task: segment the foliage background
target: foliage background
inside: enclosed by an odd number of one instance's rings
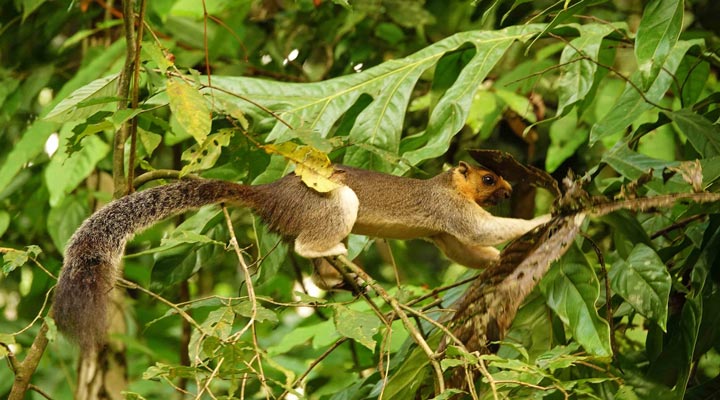
[[[168,169],[254,184],[275,180],[293,167],[282,154],[268,154],[256,144],[291,140],[316,147],[338,162],[424,178],[466,158],[469,148],[500,148],[561,178],[570,170],[588,177],[588,192],[609,197],[685,192],[697,189],[713,191],[720,172],[717,91],[718,2],[707,1],[411,1],[208,1],[182,0],[150,1],[146,7],[139,111],[118,111],[115,85],[126,54],[120,19],[100,2],[13,1],[0,15],[0,120],[0,247],[23,250],[35,244],[42,254],[5,251],[0,301],[0,341],[21,358],[39,326],[23,331],[41,311],[54,279],[23,257],[26,253],[55,276],[60,269],[64,244],[83,219],[112,196],[112,137],[121,124],[138,115],[136,173]],[[298,276],[310,273],[305,261],[293,256],[244,209],[231,210],[236,233],[250,260],[262,260],[252,279],[262,307],[253,342],[250,332],[223,343],[248,322],[247,286],[233,253],[225,249],[229,233],[217,206],[162,223],[135,237],[125,260],[125,276],[176,303],[205,297],[191,306],[193,318],[214,333],[211,338],[190,337],[190,358],[182,344],[188,330],[164,305],[137,290],[128,290],[128,357],[129,391],[150,399],[175,393],[170,382],[206,396],[260,393],[259,374],[269,379],[267,389],[277,396],[336,342],[340,344],[308,376],[303,390],[312,398],[376,398],[384,375],[391,377],[385,398],[431,397],[432,386],[401,325],[382,327],[366,304],[342,293],[320,299],[299,295]],[[684,205],[641,213],[618,212],[589,224],[584,230],[601,247],[609,272],[607,279],[587,241],[582,241],[551,271],[520,312],[501,355],[511,361],[495,360],[490,367],[502,393],[510,396],[630,398],[706,398],[720,389],[718,316],[717,205]],[[403,302],[471,275],[422,241],[370,245],[364,238],[351,238],[351,252],[368,271]],[[32,382],[57,398],[71,398],[76,350],[56,336]],[[493,212],[526,217],[550,207],[549,195],[517,187],[513,202]],[[1,368],[0,393],[9,392],[13,371]],[[300,306],[319,303],[315,313],[303,314]],[[462,293],[462,286],[449,292],[445,305]],[[395,285],[394,261],[403,285]],[[58,138],[57,153],[45,146]],[[272,109],[287,125],[266,112]],[[262,355],[262,372],[254,355]]]

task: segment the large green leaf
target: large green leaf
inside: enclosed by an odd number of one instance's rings
[[[8,156],[0,167],[0,187],[6,187],[21,168],[41,152],[47,139],[57,128],[57,124],[41,120],[37,120],[28,127],[18,143],[13,147]],[[65,84],[51,104],[45,110],[50,110],[77,89],[99,77],[107,74],[124,51],[124,41],[120,40],[106,49],[79,71]]]
[[[119,74],[115,73],[95,80],[86,85],[76,90],[54,107],[45,117],[45,119],[56,122],[66,122],[76,120],[84,119],[107,107],[108,103],[114,104],[117,100],[114,96],[117,94],[117,87]]]
[[[715,229],[706,234],[706,240],[702,250],[698,250],[688,257],[688,263],[692,264],[692,271],[690,275],[690,290],[680,313],[669,321],[667,333],[662,353],[653,361],[648,371],[648,376],[651,380],[664,382],[668,387],[673,387],[674,398],[679,400],[684,398],[685,391],[696,362],[694,357],[704,308],[703,303],[709,289],[714,290],[710,286],[711,277],[710,272],[711,267],[717,262],[718,253],[717,249],[720,244],[720,231]]]
[[[549,130],[550,142],[547,153],[546,162],[546,170],[553,173],[564,161],[573,156],[579,147],[586,142],[588,134],[588,127],[578,124],[577,117],[577,111],[573,111],[552,123]]]
[[[70,155],[62,151],[56,152],[45,170],[44,176],[46,185],[50,193],[50,205],[54,207],[69,193],[73,190],[88,176],[93,172],[98,162],[104,158],[110,151],[110,146],[106,143],[96,136],[90,136],[84,142],[82,147]],[[60,135],[60,148],[64,149],[72,133],[70,129],[72,125],[66,124]]]
[[[621,296],[638,312],[649,319],[655,322],[664,330],[666,329],[668,302],[671,286],[671,278],[664,264],[654,250],[639,242],[632,251],[627,260],[621,260],[613,266],[609,273],[611,287],[613,291]]]
[[[648,89],[659,73],[668,55],[679,39],[683,20],[684,0],[651,0],[645,8],[637,33],[635,47],[635,53],[642,79],[644,89]]]
[[[558,115],[564,115],[568,107],[584,99],[591,89],[596,75],[598,59],[602,42],[605,37],[613,31],[613,26],[609,25],[588,24],[577,26],[581,36],[573,40],[563,49],[560,62],[563,71],[558,84]]]
[[[655,106],[649,102],[656,104],[661,101],[674,81],[673,76],[687,51],[695,45],[702,45],[701,41],[695,40],[691,41],[681,41],[676,44],[667,56],[663,67],[647,90],[642,95],[639,91],[641,80],[639,71],[630,77],[631,83],[627,83],[623,92],[611,110],[591,128],[590,143],[592,144],[605,137],[624,130],[644,113]]]
[[[540,288],[547,299],[547,303],[555,312],[572,333],[574,337],[589,353],[600,356],[608,356],[612,354],[610,343],[610,332],[608,323],[599,317],[595,306],[599,296],[599,286],[597,278],[584,255],[577,246],[573,244],[568,251],[549,271],[540,283]]]
[[[514,41],[530,39],[543,29],[543,25],[512,26],[498,31],[474,31],[459,33],[437,42],[406,58],[389,61],[359,73],[315,83],[298,83],[276,82],[252,78],[213,76],[213,85],[224,90],[212,93],[223,101],[215,103],[222,109],[224,103],[235,103],[251,115],[268,120],[268,115],[254,104],[270,109],[291,126],[271,120],[273,126],[267,140],[281,142],[310,134],[316,137],[325,138],[332,135],[335,125],[362,95],[369,95],[373,99],[357,116],[348,136],[351,145],[358,144],[357,148],[348,149],[345,162],[373,169],[388,171],[399,168],[385,154],[394,155],[398,154],[403,122],[410,95],[421,75],[436,65],[444,55],[468,45],[474,46],[475,53],[439,100],[430,117],[427,130],[417,141],[421,146],[402,155],[412,164],[442,154],[448,147],[451,139],[464,125],[474,95],[480,84]],[[233,95],[224,92],[236,94],[252,100],[253,104]],[[337,132],[338,136],[349,132]]]
[[[686,136],[688,140],[699,154],[704,158],[708,158],[720,155],[720,127],[701,115],[688,109],[682,109],[677,111],[664,113],[676,123],[678,127]]]
[[[608,164],[619,173],[629,180],[635,180],[639,178],[644,174],[653,170],[653,177],[650,181],[646,183],[647,187],[659,193],[676,192],[686,192],[690,190],[690,185],[683,181],[681,177],[675,176],[666,181],[662,178],[663,168],[679,166],[679,162],[670,162],[653,158],[630,150],[625,142],[618,142],[615,146],[603,155],[602,161]]]

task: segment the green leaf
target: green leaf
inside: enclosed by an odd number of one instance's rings
[[[328,320],[309,326],[296,327],[286,334],[282,338],[278,343],[273,346],[268,347],[267,351],[270,356],[282,354],[287,352],[296,346],[307,343],[314,337],[321,332],[325,331],[336,332],[333,328],[332,321]]]
[[[637,33],[635,45],[635,53],[642,79],[644,89],[648,89],[659,73],[668,55],[678,41],[682,28],[684,5],[684,0],[650,0],[646,6]]]
[[[68,155],[64,152],[59,151],[54,154],[45,170],[44,176],[46,185],[50,194],[50,204],[53,208],[58,205],[66,195],[72,191],[86,178],[93,172],[97,163],[105,157],[110,152],[110,146],[104,142],[97,136],[91,136],[86,138],[82,147],[71,155]],[[65,129],[60,134],[60,148],[65,148],[71,135],[70,125],[65,125]]]
[[[27,17],[33,13],[40,6],[47,1],[45,0],[22,0],[23,12],[23,16],[22,20],[25,21]]]
[[[427,132],[418,138],[418,145],[404,155],[411,160],[411,165],[443,153],[448,147],[451,139],[464,125],[471,102],[482,81],[514,42],[530,38],[542,29],[542,24],[512,27],[497,31],[473,31],[458,33],[431,45],[403,59],[389,61],[359,73],[315,83],[299,83],[277,82],[252,78],[213,76],[213,84],[231,93],[242,94],[262,106],[271,109],[293,128],[274,121],[266,141],[283,142],[299,137],[297,131],[313,132],[316,137],[327,138],[343,115],[365,94],[373,99],[357,116],[349,134],[350,144],[343,162],[358,166],[384,171],[395,169],[407,170],[407,166],[400,166],[379,155],[383,152],[397,155],[405,114],[410,96],[419,78],[449,52],[457,50],[469,44],[475,47],[475,53],[454,82],[446,91],[431,114]],[[260,120],[267,119],[267,114],[255,106],[226,93],[215,93],[221,107],[223,103],[234,102],[243,108],[247,114]],[[337,132],[342,136],[348,132]]]
[[[9,213],[3,210],[0,210],[0,239],[6,231],[9,226],[10,221],[10,217]]]
[[[503,108],[498,106],[497,96],[486,90],[479,90],[475,95],[472,104],[468,113],[467,124],[473,131],[474,133],[479,134],[481,138],[485,139],[489,137],[497,123],[501,120]]]
[[[87,202],[84,197],[81,199],[74,195],[65,197],[57,206],[51,208],[47,216],[47,230],[53,242],[57,249],[64,250],[71,236],[89,214],[90,212]]]
[[[613,265],[609,275],[612,290],[623,298],[640,314],[655,322],[665,331],[666,327],[668,311],[668,303],[671,286],[671,277],[666,267],[654,250],[640,242],[634,248],[626,260],[621,260]]]
[[[661,101],[674,81],[673,77],[685,54],[692,47],[703,43],[695,40],[693,41],[680,41],[675,45],[666,59],[662,69],[644,94],[645,98],[637,91],[640,81],[639,73],[634,74],[629,78],[633,84],[627,83],[623,92],[608,113],[592,127],[590,137],[590,145],[603,138],[624,130],[629,126],[645,112],[652,109],[654,105],[648,102],[657,103]]]
[[[6,275],[18,268],[26,264],[29,260],[34,258],[41,253],[40,247],[32,245],[33,246],[27,246],[25,250],[7,249],[3,256],[3,261],[2,272]]]
[[[119,74],[113,74],[111,75],[97,79],[82,87],[76,90],[53,108],[45,117],[46,120],[57,122],[67,122],[86,118],[105,108],[110,103],[118,100],[114,97],[117,93],[117,86]],[[105,99],[103,102],[97,103],[91,101],[98,99]]]
[[[143,146],[148,156],[152,155],[155,150],[159,145],[162,141],[162,136],[158,134],[139,128],[138,131],[138,137],[140,142]]]
[[[592,89],[597,69],[597,64],[603,39],[613,31],[613,25],[588,24],[579,26],[580,36],[569,43],[563,50],[559,64],[568,64],[561,67],[562,75],[557,83],[558,91],[558,115],[564,115],[569,107],[584,99]]]
[[[618,144],[603,155],[602,161],[609,165],[619,173],[629,180],[635,180],[652,169],[654,170],[653,179],[646,184],[647,187],[658,193],[677,192],[687,192],[691,186],[676,175],[666,182],[663,181],[662,172],[664,168],[668,167],[679,166],[679,162],[670,162],[649,157],[630,150],[624,142],[618,142]]]
[[[205,265],[215,256],[225,252],[224,245],[220,242],[211,239],[212,233],[210,229],[214,228],[222,218],[221,212],[215,207],[204,207],[188,218],[176,228],[167,240],[168,247],[163,247],[162,251],[154,252],[155,263],[151,275],[151,290],[160,290],[187,279]],[[178,244],[184,241],[188,244]],[[206,244],[217,244],[212,246]]]
[[[213,244],[219,246],[224,247],[226,243],[214,240],[206,235],[201,234],[193,231],[189,231],[179,227],[172,232],[171,237],[163,238],[160,245],[147,250],[128,255],[127,257],[136,257],[144,255],[153,254],[172,249],[185,244]]]
[[[163,73],[172,66],[174,64],[168,60],[160,47],[153,42],[147,41],[142,42],[142,53],[143,59],[152,60],[158,67]]]
[[[484,79],[513,43],[517,40],[527,39],[536,33],[537,26],[533,25],[522,29],[516,29],[522,27],[511,27],[499,32],[486,32],[473,43],[476,47],[476,53],[459,75],[453,86],[449,88],[438,102],[430,116],[427,129],[420,139],[426,143],[422,148],[405,152],[403,156],[411,165],[415,165],[421,161],[441,155],[449,148],[451,138],[464,126],[475,93]],[[395,172],[404,172],[408,168],[402,165],[395,168]]]
[[[681,132],[685,134],[688,140],[699,154],[704,158],[714,157],[720,155],[720,127],[701,115],[689,109],[681,109],[681,110],[670,112],[665,112],[666,115],[676,123]]]
[[[192,146],[182,153],[181,159],[188,162],[181,170],[181,176],[198,171],[210,169],[214,166],[221,154],[222,148],[228,146],[234,133],[233,129],[221,129],[216,133],[209,135],[202,144],[197,143]]]
[[[462,394],[466,394],[468,393],[464,391],[459,389],[454,389],[450,388],[443,391],[443,392],[436,396],[431,399],[436,400],[443,400],[455,398],[456,395]]]
[[[533,111],[533,106],[527,96],[520,95],[516,93],[507,90],[497,89],[495,92],[498,98],[500,98],[506,104],[508,108],[516,113],[524,119],[532,123],[537,122],[537,118]]]
[[[263,322],[268,321],[272,323],[278,323],[278,319],[276,313],[266,308],[259,304],[256,304],[256,309],[255,320],[259,322]],[[245,301],[241,303],[233,306],[233,310],[238,314],[245,317],[250,318],[252,317],[252,303],[249,301]]]
[[[549,134],[550,138],[550,145],[548,148],[546,160],[546,170],[553,173],[564,161],[573,156],[578,148],[587,140],[588,134],[588,129],[584,126],[579,126],[577,119],[576,112],[570,112],[565,116],[551,123]]]
[[[576,245],[572,245],[568,251],[548,272],[539,285],[547,300],[547,304],[558,316],[572,333],[577,342],[585,348],[591,354],[604,357],[612,354],[610,343],[610,334],[608,322],[600,318],[595,307],[599,294],[599,284],[594,272],[583,254]]]
[[[375,314],[368,312],[360,312],[352,310],[347,307],[338,304],[334,306],[334,315],[333,321],[338,333],[346,337],[353,339],[374,352],[376,343],[373,337],[377,333],[381,323]]]
[[[717,230],[711,234],[706,235],[706,240],[703,244],[703,249],[687,258],[692,261],[692,270],[690,276],[690,286],[691,290],[687,295],[681,312],[673,318],[671,317],[668,324],[668,331],[662,353],[653,361],[648,370],[647,375],[651,380],[662,382],[668,387],[672,387],[676,399],[683,399],[691,374],[695,369],[696,362],[694,357],[704,308],[703,299],[710,291],[705,289],[713,279],[710,274],[711,267],[716,264],[718,256],[717,248],[720,244],[720,231]]]
[[[681,86],[674,88],[675,93],[681,93],[682,107],[690,107],[698,100],[709,83],[708,79],[710,75],[710,63],[696,59],[692,57],[685,57],[679,67],[676,73],[677,79],[677,84]]]
[[[167,80],[167,95],[169,99],[169,105],[172,112],[172,118],[188,133],[200,144],[204,143],[211,129],[211,114],[204,97],[200,92],[180,79],[172,78]]]
[[[221,307],[210,312],[206,320],[201,325],[205,330],[205,332],[224,340],[228,338],[232,330],[232,326],[235,319],[235,313],[233,307]]]
[[[113,19],[111,20],[98,22],[97,24],[93,24],[93,29],[81,29],[68,38],[64,40],[58,50],[59,54],[75,46],[83,43],[86,39],[103,31],[122,24],[123,23],[122,19]]]
[[[48,138],[57,128],[57,124],[38,119],[28,127],[20,139],[13,147],[9,154],[0,167],[0,187],[5,188],[19,171],[30,161],[41,152]],[[101,75],[107,74],[109,69],[125,50],[124,41],[120,40],[114,43],[77,72],[63,87],[58,93],[56,97],[47,109],[51,109],[71,92],[84,85]]]

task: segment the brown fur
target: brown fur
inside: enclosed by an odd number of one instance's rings
[[[224,202],[251,207],[276,232],[295,243],[296,252],[305,257],[316,258],[346,254],[344,240],[350,232],[377,237],[400,239],[425,238],[433,241],[451,258],[470,267],[483,267],[496,260],[498,251],[492,246],[519,236],[543,222],[547,217],[525,220],[494,217],[480,206],[510,196],[510,185],[493,172],[464,163],[427,181],[405,178],[343,166],[336,167],[346,185],[329,193],[319,193],[305,186],[297,176],[290,175],[270,184],[250,186],[215,180],[197,180],[183,181],[138,192],[110,203],[87,219],[73,236],[66,249],[65,260],[55,295],[54,314],[58,327],[85,350],[101,345],[105,336],[108,295],[114,284],[116,271],[127,240],[136,232],[166,217],[205,205]]]

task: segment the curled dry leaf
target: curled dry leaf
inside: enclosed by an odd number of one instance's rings
[[[335,169],[326,154],[310,146],[297,144],[292,142],[286,142],[278,144],[270,144],[262,146],[268,154],[277,154],[282,156],[296,164],[295,174],[298,175],[307,186],[321,193],[325,193],[340,187],[341,185],[336,179]]]

